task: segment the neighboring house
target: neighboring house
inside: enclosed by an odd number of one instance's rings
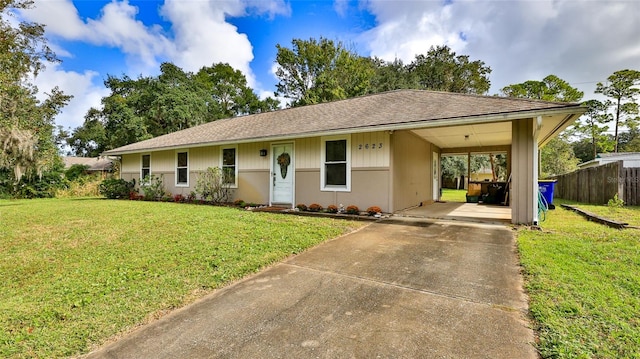
[[[444,153],[491,152],[507,152],[512,176],[511,195],[512,223],[537,223],[537,147],[543,145],[576,120],[585,111],[579,104],[546,102],[533,100],[414,90],[399,90],[338,101],[220,120],[107,151],[103,155],[121,156],[121,177],[127,180],[138,179],[148,174],[163,175],[166,189],[173,194],[187,194],[194,190],[198,174],[208,167],[220,167],[233,173],[231,186],[234,190],[234,198],[250,202],[292,207],[297,203],[329,205],[356,205],[362,209],[376,205],[388,213],[440,199],[440,155]]]
[[[489,168],[485,167],[482,168],[476,171],[472,171],[469,178],[472,181],[492,181],[493,179],[493,173],[490,167]]]
[[[578,167],[582,169],[583,168],[593,167],[601,165],[612,162],[623,161],[623,167],[627,168],[640,167],[640,152],[623,152],[621,153],[599,153],[594,160],[579,164]]]
[[[66,169],[68,169],[72,166],[77,164],[82,165],[88,166],[87,172],[111,172],[113,169],[113,160],[109,158],[101,157],[77,157],[67,156],[62,158]]]

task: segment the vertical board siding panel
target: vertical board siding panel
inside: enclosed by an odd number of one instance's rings
[[[129,154],[125,155],[122,155],[121,172],[126,173],[136,173],[134,172],[140,173],[141,167],[141,158],[142,154]]]
[[[317,169],[320,168],[320,137],[312,137],[310,138],[304,138],[295,140],[295,153],[296,169],[309,169],[313,168]]]
[[[160,151],[151,153],[151,172],[171,172],[175,171],[175,161],[174,157],[176,152],[172,150],[167,151]]]
[[[247,143],[238,145],[238,162],[239,170],[269,170],[270,152],[269,143],[265,142],[255,142],[253,143]],[[260,150],[266,149],[268,154],[267,156],[260,156]]]
[[[219,152],[218,147],[209,146],[211,147],[194,148],[190,149],[189,154],[189,163],[190,171],[203,171],[210,167],[219,167]]]
[[[362,144],[362,134],[353,134],[351,137],[351,167],[354,168],[360,167],[364,167],[363,162],[364,164],[363,151],[359,148]]]
[[[352,168],[388,167],[389,165],[390,152],[389,137],[388,133],[381,131],[376,132],[364,133],[356,133],[351,136],[351,152]]]

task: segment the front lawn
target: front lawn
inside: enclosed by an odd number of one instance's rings
[[[543,357],[560,358],[639,358],[640,353],[640,230],[633,229],[617,230],[587,220],[574,212],[562,209],[558,206],[556,210],[549,211],[541,231],[521,229],[518,233],[518,244],[525,277],[525,287],[530,298],[530,311],[539,339],[539,349]],[[640,217],[640,209],[630,209],[636,218]],[[560,199],[557,204],[563,203]]]
[[[447,189],[443,188],[442,190],[441,201],[450,202],[466,202],[466,196],[467,190],[463,189]]]
[[[232,208],[154,202],[89,199],[50,199],[42,200],[0,201],[0,346],[0,357],[20,358],[35,357],[64,357],[84,353],[114,337],[186,304],[223,285],[316,244],[362,226],[361,222],[265,213],[254,213]]]
[[[603,205],[585,204],[571,201],[561,200],[564,203],[574,205],[579,208],[597,215],[603,217],[617,221],[627,223],[632,226],[640,227],[640,206],[625,206],[620,208]]]

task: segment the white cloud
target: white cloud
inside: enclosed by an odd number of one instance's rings
[[[347,13],[349,6],[349,0],[334,0],[334,9],[338,15],[342,16],[340,17],[345,17]]]
[[[166,0],[161,10],[161,14],[172,23],[175,51],[170,55],[170,59],[185,70],[196,71],[203,66],[209,66],[216,62],[228,63],[245,74],[249,87],[255,87],[257,83],[255,77],[250,68],[250,63],[253,59],[253,48],[246,34],[239,33],[237,28],[226,21],[226,16],[237,17],[243,16],[250,12],[271,17],[278,15],[290,16],[291,8],[281,0],[270,1],[256,0],[214,1],[208,2],[200,1],[186,2],[175,0]]]
[[[53,36],[65,40],[80,41],[99,46],[107,46],[118,48],[126,55],[130,70],[146,73],[158,68],[158,58],[162,58],[174,48],[171,42],[163,33],[159,26],[147,26],[137,19],[138,8],[129,4],[128,0],[108,2],[102,9],[99,17],[95,19],[89,18],[85,21],[81,19],[76,8],[71,0],[62,0],[52,1],[36,0],[34,8],[20,12],[25,18],[46,25],[46,32],[49,37]],[[53,45],[63,57],[66,53],[54,40]]]
[[[172,23],[175,51],[169,56],[176,64],[186,70],[197,71],[200,67],[218,62],[228,63],[233,67],[240,70],[246,75],[251,74],[249,64],[253,59],[252,47],[246,35],[238,33],[238,29],[225,21],[225,15],[237,16],[244,13],[244,8],[239,1],[209,2],[188,2],[186,7],[184,2],[173,0],[167,0],[160,12]]]
[[[250,86],[256,88],[256,81],[249,64],[253,59],[253,48],[246,35],[239,33],[238,29],[226,21],[227,16],[238,17],[250,14],[266,15],[272,18],[277,15],[289,16],[291,12],[290,6],[282,0],[264,1],[260,0],[193,1],[166,0],[160,12],[172,25],[171,32],[166,32],[158,25],[148,26],[138,19],[138,8],[125,1],[113,0],[102,7],[99,17],[82,19],[71,0],[58,0],[54,1],[36,0],[35,8],[20,12],[22,17],[45,25],[51,46],[60,57],[74,57],[60,44],[64,41],[78,41],[100,46],[117,48],[126,55],[127,67],[123,72],[131,76],[157,74],[160,61],[171,61],[187,71],[196,71],[203,66],[208,66],[220,62],[227,63],[244,73]],[[109,92],[103,87],[92,84],[92,78],[101,75],[87,68],[83,73],[61,70],[60,65],[53,65],[37,78],[36,84],[45,92],[57,84],[66,93],[76,96],[57,119],[58,124],[74,127],[82,124],[84,115],[89,107],[99,105],[100,98]]]
[[[430,46],[446,44],[459,54],[469,55],[472,60],[481,60],[491,67],[492,94],[507,85],[533,79],[539,80],[550,74],[554,74],[568,81],[585,92],[585,98],[592,97],[596,81],[602,81],[615,71],[626,68],[638,68],[640,61],[640,43],[637,38],[640,33],[640,2],[630,1],[610,1],[604,2],[575,0],[507,1],[455,1],[445,4],[434,1],[407,1],[393,2],[382,0],[371,0],[366,3],[367,9],[376,16],[377,26],[362,35],[361,40],[366,42],[372,55],[392,60],[395,56],[405,61],[411,61],[416,53],[425,53]]]
[[[56,118],[57,124],[61,125],[65,128],[74,128],[82,125],[84,121],[84,116],[90,107],[101,108],[101,98],[108,95],[109,91],[103,85],[97,86],[94,83],[94,78],[99,74],[91,70],[87,70],[82,73],[61,70],[59,64],[48,64],[45,70],[38,75],[34,82],[39,90],[38,99],[43,100],[49,91],[57,85],[65,94],[74,96],[69,103]]]

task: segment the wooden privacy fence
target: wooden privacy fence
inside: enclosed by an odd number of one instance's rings
[[[624,168],[622,160],[594,167],[591,167],[579,170],[565,175],[557,176],[557,181],[554,192],[554,197],[592,204],[605,204],[617,194],[620,199],[624,201],[625,205],[634,206],[640,205],[640,193],[639,189],[640,185],[640,168]]]

